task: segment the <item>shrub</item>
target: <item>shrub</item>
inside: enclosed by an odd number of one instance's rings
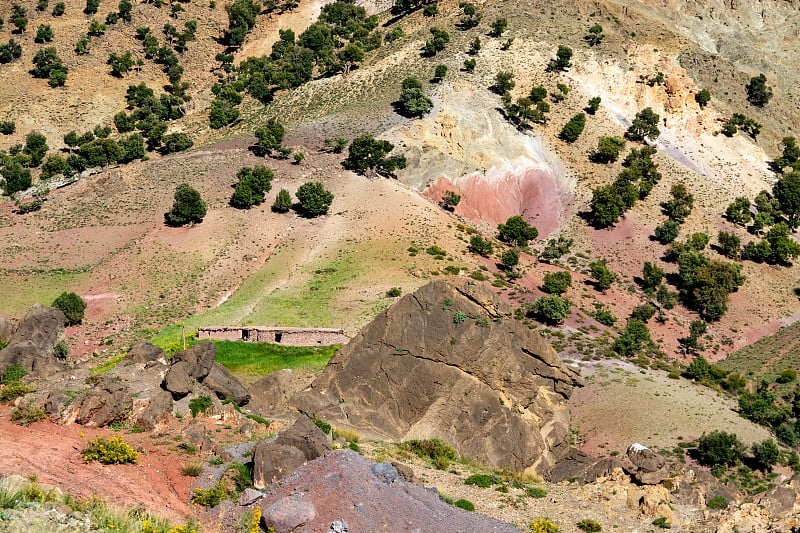
[[[597,533],[602,531],[602,527],[600,523],[594,520],[590,519],[581,519],[576,525],[579,529],[585,532],[590,533]]]
[[[470,252],[486,257],[492,254],[493,250],[493,246],[492,242],[487,239],[483,239],[480,235],[473,235],[470,240],[470,243],[468,248]]]
[[[402,289],[399,287],[393,287],[387,291],[386,294],[389,297],[399,297],[402,293]]]
[[[222,481],[219,481],[213,488],[201,488],[195,489],[194,495],[192,496],[191,503],[199,505],[208,508],[216,506],[227,496],[227,492]]]
[[[625,143],[624,139],[614,136],[604,136],[599,138],[597,149],[591,154],[590,158],[593,162],[602,163],[609,163],[614,162],[618,159],[621,152],[625,148]]]
[[[86,463],[97,461],[103,464],[117,464],[138,463],[139,452],[125,442],[122,436],[116,436],[108,440],[102,437],[97,437],[90,442],[88,447],[83,450],[83,461]]]
[[[43,408],[34,407],[30,405],[22,405],[12,411],[11,416],[11,420],[15,423],[21,426],[28,426],[32,423],[47,418],[47,414]]]
[[[652,522],[652,524],[660,528],[664,529],[668,529],[672,528],[666,517],[659,517]]]
[[[7,402],[23,396],[34,390],[21,383],[9,383],[0,387],[0,402]]]
[[[757,76],[752,77],[745,88],[747,93],[747,100],[753,105],[759,107],[763,107],[766,105],[773,95],[772,88],[766,85],[766,76],[762,73]]]
[[[469,485],[475,485],[481,488],[487,488],[500,482],[500,480],[495,476],[487,474],[474,474],[465,479],[464,484]]]
[[[414,453],[419,457],[431,459],[436,469],[444,470],[449,466],[450,460],[455,459],[456,455],[454,449],[439,439],[414,440],[408,441],[401,443],[400,448]]]
[[[784,384],[792,382],[797,379],[797,371],[792,368],[788,368],[783,370],[776,380],[777,383]]]
[[[528,487],[526,490],[526,494],[528,497],[539,498],[543,498],[547,495],[547,491],[543,488],[539,487]]]
[[[19,364],[12,364],[5,368],[2,375],[0,379],[0,383],[7,385],[12,384],[18,384],[28,373],[26,369]]]
[[[458,499],[460,500],[456,500],[453,504],[454,506],[468,511],[474,511],[475,508],[473,503],[471,501],[464,499]]]
[[[84,315],[86,304],[80,296],[73,292],[63,292],[52,302],[52,307],[56,308],[62,311],[65,316],[65,326],[71,326],[76,325],[81,323]]]
[[[271,208],[273,212],[280,213],[285,213],[289,211],[292,207],[292,203],[291,196],[288,190],[282,188],[278,193],[274,202]]]
[[[770,471],[775,464],[777,464],[780,455],[780,451],[774,440],[770,439],[767,439],[759,443],[753,443],[751,446],[751,452],[753,456],[753,463],[759,470],[766,471]]]
[[[184,464],[181,469],[181,473],[185,476],[194,477],[198,477],[203,471],[204,467],[202,462],[196,461],[191,461]]]
[[[539,298],[528,306],[527,314],[549,325],[557,325],[565,320],[569,315],[571,303],[568,299],[555,295],[550,295]]]
[[[205,413],[213,404],[210,397],[204,395],[193,399],[189,403],[189,408],[194,419],[199,413]]]
[[[326,214],[335,196],[329,191],[325,189],[321,182],[307,182],[299,186],[295,194],[299,202],[299,206],[302,213],[309,217],[314,217]]]
[[[654,237],[662,244],[668,244],[674,241],[678,236],[680,229],[680,224],[674,220],[669,219],[654,229]]]
[[[702,435],[698,441],[697,454],[698,461],[702,464],[710,466],[719,465],[734,465],[744,455],[744,445],[735,434],[716,430],[710,433]]]
[[[561,139],[569,143],[574,143],[583,131],[585,126],[585,113],[578,113],[571,118],[564,126],[560,134]]]
[[[165,214],[165,220],[168,225],[173,226],[181,226],[192,223],[201,223],[206,214],[206,204],[202,199],[198,191],[185,183],[181,183],[176,187],[174,195],[174,202],[170,211]]]
[[[538,517],[538,518],[530,523],[530,533],[559,533],[559,530],[556,524],[547,519],[542,517]]]
[[[724,509],[728,507],[728,501],[723,495],[719,495],[709,499],[706,503],[706,508],[714,510]]]
[[[568,271],[560,271],[556,272],[549,272],[544,275],[542,289],[549,294],[564,294],[571,285],[572,280],[571,275]]]

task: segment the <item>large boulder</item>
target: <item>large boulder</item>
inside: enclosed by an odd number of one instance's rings
[[[136,417],[137,424],[148,430],[154,430],[162,426],[167,425],[172,418],[173,400],[171,395],[168,391],[159,390],[153,394],[153,396],[148,399],[144,408]]]
[[[161,348],[145,341],[140,341],[132,346],[127,355],[127,359],[134,363],[148,363],[152,361],[157,361],[165,356],[164,350]]]
[[[406,296],[381,314],[334,356],[320,377],[306,390],[292,398],[293,405],[313,417],[375,437],[395,440],[438,437],[450,443],[460,454],[493,467],[543,473],[550,469],[569,449],[568,411],[565,402],[574,388],[582,383],[577,372],[563,364],[554,349],[536,332],[511,318],[512,310],[483,285],[469,281],[456,284],[437,280]]]
[[[61,412],[62,423],[68,424],[73,422],[90,427],[101,427],[122,419],[126,418],[131,411],[133,404],[130,390],[121,382],[108,376],[104,376],[96,379],[94,387],[84,392],[74,399],[76,400]]]
[[[14,323],[10,320],[4,317],[0,317],[0,341],[7,342],[9,341],[14,331],[15,327]]]
[[[247,405],[247,410],[266,418],[292,418],[296,416],[296,411],[289,406],[287,392],[291,392],[293,373],[292,369],[283,369],[265,376],[254,383],[249,387],[250,399]]]
[[[165,375],[162,386],[165,390],[171,393],[176,400],[184,397],[192,391],[193,387],[193,380],[189,372],[188,364],[182,361],[178,361],[171,365]]]
[[[376,463],[350,450],[338,450],[329,453],[299,468],[295,473],[269,489],[258,503],[262,513],[262,529],[274,528],[277,533],[307,531],[319,532],[338,531],[362,532],[375,531],[406,532],[443,532],[520,533],[518,528],[490,517],[460,509],[443,501],[435,489],[425,488],[408,483],[394,473],[389,464],[376,467]]]
[[[18,364],[25,368],[31,376],[40,377],[46,377],[66,369],[66,362],[55,356],[55,346],[65,339],[64,320],[64,314],[59,310],[36,303],[20,322],[17,328],[8,340],[8,344],[0,353],[0,371],[10,365]]]
[[[174,354],[173,361],[185,363],[185,367],[190,377],[201,382],[207,376],[212,367],[215,360],[216,352],[216,345],[211,342],[201,342],[185,350],[179,351]]]
[[[627,456],[637,468],[634,474],[635,479],[642,484],[651,485],[657,484],[669,477],[670,471],[663,456],[662,456],[651,449],[639,443],[633,443],[627,450]]]
[[[242,405],[248,402],[250,398],[250,394],[237,378],[221,365],[215,362],[202,382],[206,387],[215,392],[220,399],[225,400],[231,400],[238,405]]]
[[[263,488],[270,484],[282,479],[294,472],[297,468],[309,461],[317,458],[332,449],[328,437],[307,417],[301,416],[292,427],[280,433],[276,439],[259,441],[253,449],[253,471],[254,487]]]

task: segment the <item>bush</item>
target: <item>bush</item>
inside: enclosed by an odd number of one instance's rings
[[[174,202],[170,211],[165,214],[165,220],[168,225],[173,226],[182,226],[188,224],[201,223],[206,214],[206,205],[200,196],[199,192],[187,184],[183,183],[178,185],[175,190],[174,197]]]
[[[299,202],[299,206],[304,215],[310,217],[314,217],[326,214],[335,196],[330,191],[326,190],[321,182],[308,182],[301,185],[297,190],[295,194]]]
[[[205,489],[201,488],[195,489],[194,495],[192,496],[191,503],[199,505],[208,508],[218,505],[223,499],[227,497],[227,491],[222,481],[219,481],[214,487]]]
[[[538,518],[530,523],[530,533],[559,533],[559,530],[556,524],[547,519],[542,517],[538,517]]]
[[[407,441],[400,444],[400,448],[413,453],[422,458],[427,458],[431,460],[436,468],[442,470],[448,468],[450,461],[456,457],[455,450],[450,446],[439,439],[435,439],[415,440]]]
[[[86,463],[97,461],[103,464],[126,464],[130,463],[134,464],[138,463],[139,452],[125,442],[122,436],[117,436],[107,440],[102,437],[97,437],[90,442],[88,447],[83,450],[83,461]]]
[[[528,497],[539,498],[543,498],[547,495],[547,491],[540,487],[528,487],[526,490],[526,494]]]
[[[590,533],[597,533],[602,531],[602,527],[600,523],[594,520],[590,519],[581,519],[576,525],[579,529],[585,532]]]
[[[182,466],[181,471],[182,475],[192,477],[198,477],[203,472],[204,468],[203,463],[198,461],[191,461],[186,463]]]
[[[557,325],[565,320],[569,315],[571,303],[568,299],[555,295],[550,295],[539,298],[528,306],[527,314],[532,316],[544,323],[551,325]]]
[[[468,248],[470,252],[486,257],[492,254],[493,250],[493,246],[492,242],[487,239],[483,239],[480,235],[473,235],[470,240],[470,243]]]
[[[744,445],[735,434],[716,430],[710,433],[704,434],[699,438],[697,450],[697,458],[700,463],[708,466],[723,465],[732,466],[743,457],[744,451]]]
[[[23,377],[25,377],[28,373],[26,369],[19,364],[12,364],[5,368],[2,375],[2,378],[0,378],[0,383],[5,385],[14,384],[20,383]]]
[[[542,290],[549,294],[564,294],[571,285],[572,278],[570,273],[566,271],[560,271],[556,272],[552,272],[544,274]]]
[[[763,471],[771,471],[772,467],[777,463],[781,452],[773,439],[767,439],[759,443],[753,443],[751,446],[751,452],[753,456],[753,462],[756,468]]]
[[[193,399],[189,403],[189,408],[192,414],[194,419],[198,414],[205,413],[213,404],[210,397],[204,395]]]
[[[752,105],[759,107],[763,107],[766,105],[773,95],[772,88],[766,85],[766,76],[762,73],[757,76],[752,77],[747,85],[746,85],[747,99]]]
[[[672,528],[666,517],[659,517],[652,522],[652,524],[660,528],[664,529],[668,529]]]
[[[797,379],[797,371],[792,368],[788,368],[783,370],[776,380],[777,383],[784,384],[792,382]]]
[[[487,474],[474,474],[465,479],[464,484],[469,485],[475,485],[481,488],[487,488],[500,482],[500,480],[495,476]]]
[[[72,326],[80,324],[84,316],[84,312],[86,308],[86,304],[79,295],[73,292],[64,292],[56,298],[51,305],[65,313],[65,326]]]
[[[678,236],[680,229],[680,224],[674,220],[671,219],[667,220],[659,226],[655,228],[654,233],[655,238],[662,244],[668,244],[674,241]]]
[[[399,287],[393,287],[387,291],[386,294],[388,297],[392,297],[393,298],[401,296],[403,290]]]
[[[271,208],[273,212],[280,213],[286,213],[291,209],[292,205],[292,201],[291,196],[288,190],[282,188],[278,193],[274,202]]]
[[[626,145],[624,139],[613,136],[602,136],[598,141],[597,149],[592,153],[590,158],[593,162],[602,163],[608,163],[615,162]]]
[[[571,118],[564,126],[560,134],[561,139],[569,143],[574,143],[583,131],[585,126],[585,113],[578,113]]]
[[[27,394],[34,390],[19,382],[15,383],[4,384],[0,389],[0,402],[6,402],[14,400]]]
[[[723,495],[719,495],[709,499],[706,503],[706,508],[714,510],[724,509],[728,507],[728,501]]]
[[[475,508],[473,503],[471,501],[464,499],[458,499],[460,500],[456,500],[453,504],[454,506],[468,511],[474,511]]]
[[[34,407],[30,405],[22,405],[12,411],[11,416],[11,420],[18,425],[26,427],[33,423],[47,418],[47,412],[42,408]]]

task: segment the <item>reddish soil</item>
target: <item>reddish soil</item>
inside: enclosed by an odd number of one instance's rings
[[[541,238],[547,236],[560,225],[564,212],[572,204],[573,196],[564,190],[559,179],[552,170],[533,167],[528,167],[518,171],[506,168],[498,169],[492,168],[486,175],[477,172],[453,180],[443,177],[426,190],[425,195],[434,200],[439,201],[446,190],[450,190],[461,194],[462,200],[455,209],[455,213],[480,223],[484,223],[493,227],[506,221],[510,216],[521,215],[539,230]]]
[[[88,498],[95,496],[114,505],[127,508],[144,507],[160,516],[182,520],[193,514],[193,507],[188,503],[191,495],[190,486],[195,479],[181,475],[182,460],[179,453],[170,450],[165,446],[156,446],[149,434],[124,434],[125,441],[143,451],[137,465],[102,465],[98,463],[83,464],[81,450],[96,436],[110,438],[116,434],[107,428],[101,430],[74,425],[62,426],[47,421],[37,422],[28,427],[20,427],[10,421],[11,406],[0,406],[0,468],[0,474],[36,475],[39,482],[53,484],[67,494]]]

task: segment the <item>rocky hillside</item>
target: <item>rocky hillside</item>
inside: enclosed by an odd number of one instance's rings
[[[544,474],[567,453],[569,422],[564,403],[580,380],[573,369],[565,366],[543,338],[511,318],[511,310],[477,282],[454,284],[436,280],[404,298],[378,316],[335,356],[321,376],[313,382],[309,390],[293,398],[291,402],[308,415],[382,439],[399,440],[439,438],[453,444],[458,453],[494,467]]]

